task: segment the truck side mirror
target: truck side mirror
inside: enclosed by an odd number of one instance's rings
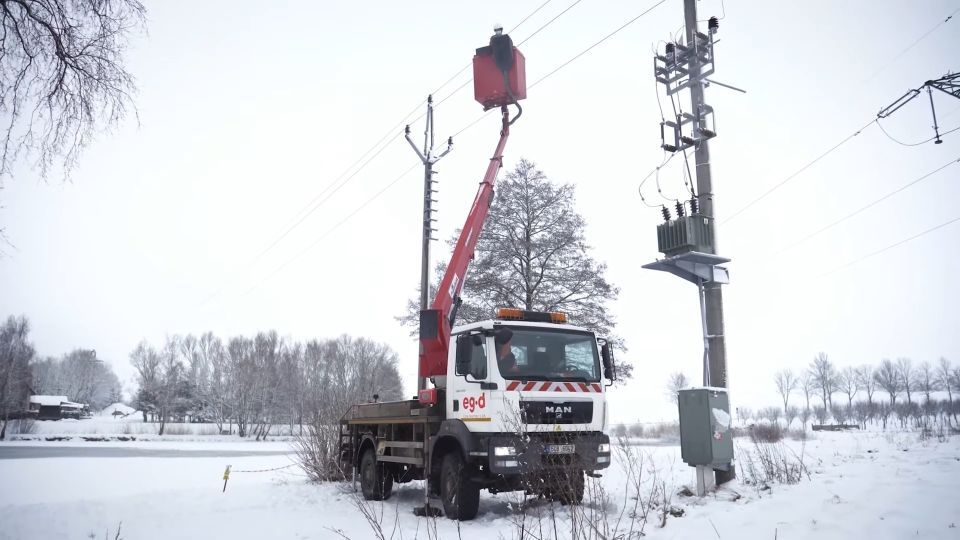
[[[458,375],[465,375],[470,373],[473,341],[469,335],[461,335],[457,337],[456,346],[455,373]]]
[[[608,380],[612,381],[616,380],[616,375],[615,362],[613,357],[612,348],[609,342],[604,341],[601,347],[601,356],[603,364],[604,376]]]

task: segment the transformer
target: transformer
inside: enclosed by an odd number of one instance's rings
[[[658,250],[665,255],[671,256],[692,251],[710,254],[715,254],[715,250],[711,241],[713,224],[712,219],[699,215],[691,215],[657,225]]]

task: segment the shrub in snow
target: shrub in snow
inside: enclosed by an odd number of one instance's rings
[[[772,423],[768,424],[756,424],[751,426],[749,430],[750,438],[755,443],[760,442],[773,443],[782,440],[784,431],[782,427],[777,423]]]

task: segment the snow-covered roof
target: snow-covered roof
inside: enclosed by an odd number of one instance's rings
[[[36,403],[42,406],[58,406],[65,402],[69,403],[69,400],[67,396],[41,395],[32,395],[30,398],[30,403]]]

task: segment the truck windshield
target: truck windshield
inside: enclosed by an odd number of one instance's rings
[[[595,382],[600,381],[600,367],[596,341],[592,333],[524,327],[510,327],[513,336],[506,345],[497,347],[496,353],[498,366],[501,374],[505,379]]]

